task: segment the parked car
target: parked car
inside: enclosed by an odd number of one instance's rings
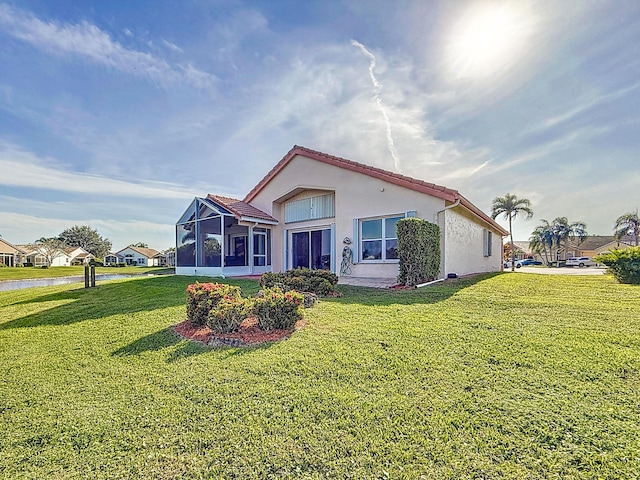
[[[565,265],[568,266],[575,267],[573,266],[583,267],[594,266],[597,264],[589,257],[572,257],[567,260]]]
[[[510,261],[504,261],[503,263],[503,267],[506,269],[511,267],[512,262]],[[522,260],[516,260],[515,263],[515,268],[521,268],[523,265]]]
[[[540,261],[536,261],[532,259],[525,259],[521,261],[522,266],[527,266],[542,265],[542,262]]]

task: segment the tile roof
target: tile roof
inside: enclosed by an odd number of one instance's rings
[[[228,197],[226,197],[210,194],[206,197],[233,213],[238,219],[242,219],[242,217],[249,217],[255,219],[278,223],[278,221],[270,215],[264,212],[244,201]]]
[[[571,239],[570,244],[574,247],[576,247],[582,250],[595,250],[611,243],[618,243],[614,236],[610,236],[590,235],[581,242],[576,239]],[[620,243],[625,243],[631,245],[633,244],[633,239],[629,236],[625,236],[621,238]]]
[[[152,258],[154,256],[158,253],[156,250],[148,248],[138,247],[130,245],[129,245],[115,254],[119,256],[118,254],[123,251],[127,249],[127,248],[133,250],[142,255],[148,258]]]
[[[508,235],[507,231],[491,218],[479,209],[457,191],[449,188],[363,164],[303,147],[295,145],[244,198],[244,202],[250,202],[295,156],[300,155],[318,161],[376,178],[390,183],[452,202],[459,202],[459,205],[479,217],[499,231],[503,235]]]

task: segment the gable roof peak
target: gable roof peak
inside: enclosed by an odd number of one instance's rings
[[[458,204],[478,217],[485,223],[494,228],[505,237],[508,233],[505,229],[469,201],[456,190],[386,170],[339,157],[298,145],[294,145],[292,149],[286,154],[244,198],[243,202],[250,203],[268,183],[298,155],[314,160],[365,175],[412,190],[439,198],[452,203],[458,202]]]

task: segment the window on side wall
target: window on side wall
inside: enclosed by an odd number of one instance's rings
[[[492,232],[486,229],[483,229],[483,253],[485,257],[489,257],[492,256]]]
[[[394,261],[398,260],[396,223],[405,216],[384,217],[367,219],[360,220],[360,260],[365,262],[368,261]]]

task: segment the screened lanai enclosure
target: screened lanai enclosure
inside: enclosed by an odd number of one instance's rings
[[[210,196],[206,198],[196,197],[176,224],[176,274],[184,274],[222,276],[231,276],[259,274],[271,271],[271,226],[277,224],[276,220],[243,202],[234,199]]]

